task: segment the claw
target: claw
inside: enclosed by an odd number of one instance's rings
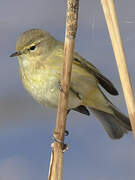
[[[67,151],[69,147],[69,145],[68,144],[64,144],[63,149],[63,153]]]
[[[53,137],[54,141],[58,142],[58,143],[62,144],[62,141],[57,138],[57,136],[59,133],[54,129],[53,133]]]
[[[63,142],[56,137],[59,133],[55,131],[57,130],[54,129],[53,136],[54,141],[56,141],[58,143],[63,144]],[[63,152],[67,151],[68,150],[68,146],[69,145],[65,144],[63,146]],[[69,134],[69,133],[66,129],[65,131],[65,136],[68,136]]]
[[[69,133],[66,129],[65,131],[65,136],[68,136],[69,134]]]
[[[59,90],[64,93],[64,91],[61,85],[61,82],[59,80],[58,84]]]

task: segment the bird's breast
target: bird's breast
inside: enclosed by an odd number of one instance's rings
[[[34,63],[34,65],[30,64],[26,61],[23,65],[21,64],[20,63],[20,68],[21,78],[24,85],[24,86],[31,95],[39,102],[44,105],[52,107],[57,107],[58,103],[58,99],[60,90],[61,68],[61,64],[57,65],[57,64],[50,65],[46,64],[43,65]],[[97,86],[97,82],[94,76],[86,72],[85,70],[78,67],[73,64],[72,74],[71,79],[71,87],[69,92],[68,107],[70,109],[77,107],[82,104],[83,100],[87,94],[91,92]]]
[[[21,69],[21,78],[24,85],[24,86],[31,95],[39,102],[44,105],[49,106],[55,107],[57,106],[59,90],[58,85],[59,85],[60,73],[53,69],[53,70],[47,68],[45,69],[38,69],[33,71],[29,71],[27,70]]]

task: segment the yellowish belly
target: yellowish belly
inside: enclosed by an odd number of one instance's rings
[[[36,64],[32,65],[30,65],[30,62],[25,59],[20,59],[19,64],[20,62],[20,72],[22,81],[24,86],[31,95],[40,103],[46,106],[55,107],[57,107],[60,89],[60,79],[61,79],[60,75],[61,69],[61,65],[58,66],[54,65],[49,66],[49,65],[41,67],[36,69]],[[75,92],[74,92],[70,89],[69,94],[68,104],[68,108],[71,109],[83,104],[83,101],[88,94],[89,93],[95,88],[97,87],[97,81],[95,77],[83,69],[73,64],[71,80],[71,84],[70,85]],[[79,99],[75,93],[76,92],[80,94],[81,99],[80,97]],[[30,68],[33,67],[33,69]]]
[[[21,71],[21,75],[22,81],[24,86],[27,90],[33,97],[35,99],[40,103],[46,106],[55,107],[56,109],[58,102],[59,95],[60,89],[60,74],[56,71],[52,70],[54,71],[44,71],[33,73],[34,74],[29,73],[29,74],[23,71]],[[80,105],[82,101],[83,100],[78,99],[75,94],[71,91],[69,94],[69,99],[68,108],[71,109],[76,107]]]

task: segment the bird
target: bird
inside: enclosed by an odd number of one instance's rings
[[[10,57],[16,56],[18,59],[19,69],[22,82],[27,91],[32,95],[35,100],[46,107],[57,108],[60,90],[60,85],[61,75],[64,59],[64,43],[55,39],[51,34],[43,30],[39,29],[30,29],[21,34],[16,43],[16,50]],[[112,139],[120,139],[125,134],[132,130],[129,118],[125,115],[114,105],[110,101],[105,95],[101,89],[101,87],[105,89],[108,93],[115,96],[118,95],[118,92],[110,80],[103,75],[98,69],[75,51],[73,52],[72,67],[71,80],[69,90],[68,106],[67,110],[69,111],[73,110],[86,115],[90,115],[91,111],[99,121],[107,134]]]

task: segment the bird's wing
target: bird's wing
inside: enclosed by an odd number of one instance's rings
[[[118,92],[112,83],[104,76],[98,71],[98,69],[89,62],[84,59],[77,54],[78,55],[75,55],[73,59],[73,63],[83,68],[92,74],[96,77],[100,85],[107,91],[111,94],[114,95],[118,95]]]

